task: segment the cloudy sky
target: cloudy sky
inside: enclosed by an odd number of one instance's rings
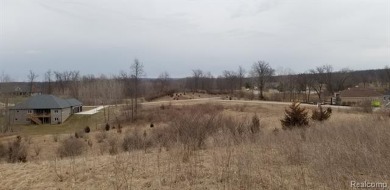
[[[354,70],[382,68],[386,65],[390,65],[390,0],[385,0],[0,0],[0,71],[10,75],[13,80],[24,81],[30,69],[42,76],[46,70],[80,70],[82,74],[116,74],[123,70],[128,70],[135,57],[143,63],[148,77],[156,77],[165,70],[173,77],[184,77],[190,75],[192,69],[202,69],[218,76],[223,70],[236,70],[240,64],[248,70],[256,60],[266,60],[274,69],[290,68],[296,72],[303,72],[320,65],[331,64],[336,70],[346,67]]]

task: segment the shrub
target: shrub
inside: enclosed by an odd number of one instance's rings
[[[224,142],[223,146],[227,145],[225,143],[231,144],[229,143],[233,142],[235,144],[239,144],[243,142],[246,138],[246,134],[248,134],[251,128],[252,127],[250,123],[244,122],[234,119],[230,117],[223,117],[221,121],[223,128],[222,128],[225,134],[228,134],[228,138],[225,138],[221,139],[215,138],[217,143]],[[228,139],[228,142],[224,141]]]
[[[258,114],[254,114],[253,118],[252,116],[252,121],[250,126],[250,130],[252,134],[257,133],[260,131],[260,120],[258,116],[256,115]]]
[[[117,133],[122,133],[122,127],[119,123],[118,125],[117,129]]]
[[[0,160],[5,157],[6,157],[7,153],[6,148],[7,147],[3,145],[5,144],[0,143]]]
[[[88,126],[84,128],[84,132],[86,133],[90,133],[90,131],[91,131],[89,126]]]
[[[167,150],[171,144],[171,141],[175,138],[173,133],[170,131],[172,131],[171,128],[167,128],[163,127],[165,128],[154,128],[152,131],[151,137],[149,137],[155,141],[160,147],[165,147]]]
[[[98,143],[102,143],[107,137],[107,133],[103,131],[100,131],[95,134],[95,139],[96,139]]]
[[[135,130],[133,133],[129,133],[124,137],[122,145],[123,150],[128,151],[140,149],[144,148],[143,147],[143,140],[138,131],[139,130]]]
[[[8,148],[8,162],[12,163],[19,162],[27,162],[27,154],[28,156],[27,147],[21,142],[21,138],[19,135],[16,140],[12,142],[9,143]]]
[[[215,107],[210,107],[206,106],[198,109],[191,109],[184,112],[172,122],[171,126],[173,131],[171,132],[175,135],[176,141],[182,143],[186,149],[190,149],[193,150],[201,148],[205,143],[206,138],[218,130],[218,122],[217,117],[219,110]]]
[[[122,146],[123,150],[128,151],[135,150],[139,150],[144,149],[145,153],[147,149],[153,145],[152,138],[149,138],[149,137],[145,130],[142,136],[141,136],[138,129],[137,129],[130,133],[126,134],[123,140]]]
[[[331,115],[332,111],[333,110],[329,107],[325,110],[321,107],[323,106],[319,106],[319,108],[317,109],[312,110],[312,114],[311,118],[314,120],[319,121],[323,121],[329,119]]]
[[[105,126],[105,130],[108,131],[110,130],[110,125],[107,123]]]
[[[374,102],[373,100],[371,104],[372,106],[373,107],[380,107],[381,106],[381,102],[378,100],[374,100]]]
[[[300,105],[300,103],[294,102],[289,106],[289,110],[287,109],[285,109],[285,115],[284,119],[281,120],[281,124],[282,124],[284,130],[288,129],[292,129],[298,127],[298,128],[307,126],[308,124],[308,113],[305,108],[301,108]]]
[[[110,154],[111,155],[115,155],[119,152],[118,147],[118,139],[115,137],[110,137],[108,140],[108,150]]]
[[[58,148],[57,152],[58,154],[61,158],[66,157],[72,157],[80,155],[83,153],[85,145],[83,141],[83,140],[78,139],[76,138],[70,137],[66,139],[65,139]]]

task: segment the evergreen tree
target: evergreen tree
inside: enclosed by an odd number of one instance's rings
[[[314,120],[319,121],[323,121],[329,119],[331,115],[332,111],[333,110],[329,107],[325,110],[321,107],[323,106],[319,106],[319,108],[314,110],[312,110],[312,117],[310,117]]]
[[[289,107],[289,109],[285,109],[285,115],[284,119],[281,120],[282,125],[284,130],[288,129],[292,129],[298,127],[304,127],[308,125],[308,113],[305,108],[300,107],[300,103],[294,102]]]

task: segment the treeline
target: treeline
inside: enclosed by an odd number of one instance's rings
[[[134,101],[140,97],[150,100],[179,91],[204,92],[215,94],[234,94],[241,91],[243,88],[259,91],[257,99],[268,99],[264,94],[266,89],[276,89],[280,96],[278,100],[289,101],[299,98],[303,101],[310,101],[310,94],[316,94],[318,100],[323,100],[328,96],[334,93],[359,84],[363,87],[374,86],[385,91],[390,89],[390,68],[386,67],[382,69],[375,70],[353,71],[349,69],[343,69],[335,71],[331,65],[325,65],[316,67],[302,73],[296,73],[290,69],[282,69],[274,70],[267,61],[258,61],[253,64],[251,68],[246,69],[240,66],[235,70],[224,70],[220,75],[215,76],[209,72],[198,69],[192,70],[191,76],[179,79],[172,79],[168,72],[162,72],[157,79],[149,79],[144,75],[143,64],[135,60],[129,71],[121,71],[119,74],[110,76],[102,75],[98,76],[92,75],[81,75],[79,71],[47,71],[44,75],[44,80],[40,82],[35,80],[39,76],[31,70],[27,77],[30,87],[30,92],[41,92],[47,94],[52,94],[77,98],[87,104],[113,104],[120,103],[124,99],[129,98]]]
[[[316,94],[318,100],[323,101],[326,97],[338,92],[357,85],[364,87],[371,86],[383,91],[390,90],[390,68],[386,67],[383,69],[374,70],[354,71],[346,68],[335,71],[331,65],[325,65],[319,66],[302,73],[296,73],[289,69],[283,69],[275,71],[266,61],[258,61],[252,65],[252,68],[247,72],[240,66],[237,71],[223,71],[221,75],[215,78],[210,73],[199,70],[193,70],[193,76],[186,78],[186,89],[196,90],[200,89],[211,92],[218,91],[216,92],[232,93],[243,88],[250,89],[255,89],[259,90],[259,99],[265,99],[263,92],[266,89],[274,89],[278,91],[281,96],[278,100],[289,101],[295,100],[301,98],[301,101],[310,102],[311,94]]]

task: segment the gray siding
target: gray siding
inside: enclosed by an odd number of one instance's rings
[[[28,111],[30,110],[10,110],[10,114],[11,124],[21,125],[30,124],[32,123],[30,119],[28,117]],[[65,122],[71,115],[71,108],[66,108],[62,109],[52,109],[50,110],[51,118],[50,123],[53,124],[59,124]],[[33,111],[35,110],[31,110],[31,113],[35,112]]]
[[[62,113],[61,115],[62,110],[60,109],[51,109],[51,124],[57,124],[62,123]]]
[[[30,124],[31,122],[28,118],[28,110],[10,110],[10,120],[12,124],[24,124],[22,125],[26,124]]]
[[[71,108],[66,108],[62,109],[62,115],[61,116],[62,120],[60,121],[64,122],[70,117],[71,113]]]

